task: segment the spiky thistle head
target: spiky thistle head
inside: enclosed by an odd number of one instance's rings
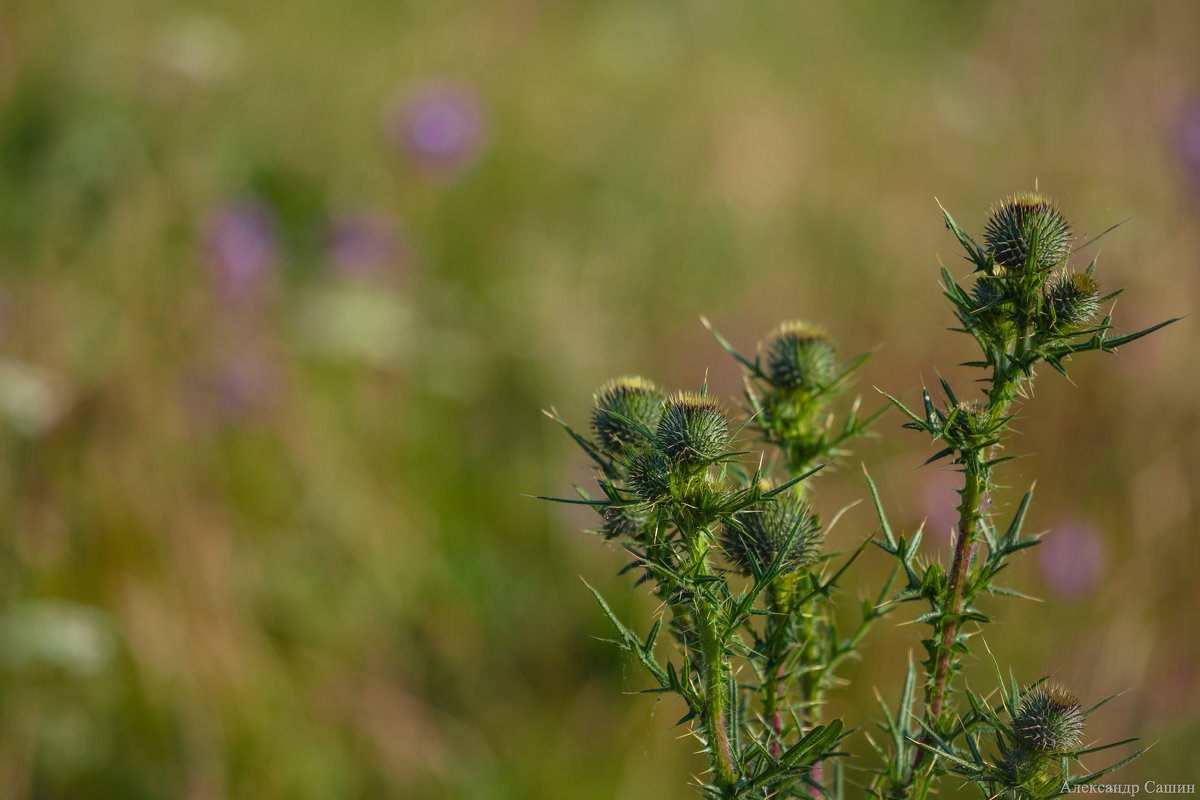
[[[739,571],[747,575],[753,574],[755,563],[759,570],[766,570],[783,551],[783,572],[794,572],[812,564],[818,556],[824,535],[818,517],[810,513],[808,504],[795,491],[787,491],[775,497],[758,502],[737,515],[736,519],[725,525],[722,544],[730,560]]]
[[[828,337],[821,329],[801,321],[790,321],[782,324],[773,332],[765,346],[768,377],[774,385],[781,388],[814,390],[828,385],[836,376],[836,362],[834,348]]]
[[[1085,716],[1078,700],[1073,693],[1058,685],[1039,685],[1027,691],[1021,700],[1013,724],[1014,731],[1020,740],[1034,750],[1046,753],[1068,753],[1078,746],[1081,740]]]
[[[1050,279],[1045,290],[1045,308],[1051,315],[1050,326],[1054,328],[1072,328],[1086,325],[1094,319],[1100,308],[1100,298],[1099,283],[1090,271],[1079,273],[1064,270]]]
[[[729,441],[728,422],[717,401],[710,396],[688,392],[680,392],[668,399],[662,416],[657,428],[657,442],[660,449],[672,460],[678,463],[692,464],[716,459],[724,453]]]
[[[657,448],[652,448],[635,455],[629,464],[627,482],[629,486],[641,498],[648,501],[661,499],[670,493],[671,477],[671,463],[665,454]]]
[[[657,386],[647,379],[637,376],[626,376],[609,381],[595,394],[591,426],[601,449],[612,455],[621,454],[628,448],[642,448],[650,443],[638,426],[652,432],[657,426],[663,412],[663,396]]]
[[[1047,270],[1063,262],[1070,253],[1071,230],[1068,222],[1051,200],[1037,193],[1018,193],[1000,203],[994,210],[985,227],[984,237],[989,254],[997,264],[1009,270],[1022,271],[1029,264],[1030,256],[1034,256],[1033,267],[1038,270]]]

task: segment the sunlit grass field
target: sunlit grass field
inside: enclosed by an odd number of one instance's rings
[[[857,383],[866,408],[883,403],[875,387],[913,399],[939,373],[966,384],[969,350],[938,290],[938,265],[966,274],[934,198],[975,230],[1001,195],[1036,186],[1059,200],[1083,237],[1120,226],[1084,251],[1106,288],[1128,287],[1114,314],[1124,331],[1193,312],[1200,300],[1200,7],[1188,2],[851,3],[291,1],[284,3],[7,0],[0,14],[0,795],[17,798],[677,798],[705,763],[674,723],[683,710],[641,694],[643,676],[604,642],[605,623],[579,578],[598,586],[623,609],[649,613],[652,601],[615,574],[624,556],[577,530],[597,521],[529,498],[588,481],[587,466],[540,408],[585,423],[594,389],[614,374],[640,372],[676,389],[709,385],[735,403],[739,372],[698,322],[703,313],[746,352],[783,317],[804,317],[827,327],[845,358],[874,350]],[[1118,776],[1124,782],[1196,783],[1200,729],[1196,477],[1200,472],[1200,390],[1194,317],[1116,355],[1082,360],[1067,380],[1040,375],[994,505],[1003,511],[1036,479],[1031,527],[1052,531],[1007,582],[1047,602],[1002,601],[987,645],[1026,682],[1050,673],[1092,700],[1125,692],[1090,722],[1089,739],[1139,737],[1158,744]],[[889,414],[840,470],[818,477],[824,513],[864,496],[863,461],[906,530],[926,521],[931,552],[948,542],[954,474],[921,464],[932,451]],[[870,727],[877,712],[872,688],[893,699],[918,629],[892,617],[869,638],[852,686],[831,698],[853,727]],[[830,546],[851,550],[877,523],[862,505],[840,522]],[[847,586],[875,587],[887,565],[869,552]],[[967,680],[986,687],[991,665],[974,663]]]

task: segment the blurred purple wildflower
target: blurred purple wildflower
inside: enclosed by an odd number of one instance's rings
[[[1038,549],[1040,567],[1044,578],[1050,589],[1058,596],[1068,600],[1081,598],[1091,591],[1104,573],[1106,559],[1103,538],[1092,525],[1078,521],[1068,521],[1052,529]]]
[[[349,276],[361,276],[375,274],[394,264],[401,256],[394,227],[384,215],[370,214],[346,214],[335,219],[331,226],[328,241],[328,255],[334,268],[338,273]]]
[[[204,247],[218,292],[228,302],[240,305],[260,303],[271,290],[274,281],[277,256],[277,247],[274,217],[267,207],[257,201],[238,201],[218,210],[209,221],[203,235]]]
[[[209,423],[245,423],[257,419],[273,408],[280,394],[283,381],[278,363],[259,347],[221,354],[217,361],[194,378],[189,388],[190,405],[197,420]]]
[[[421,85],[390,103],[384,114],[384,132],[393,147],[410,158],[419,166],[441,173],[457,172],[472,163],[484,147],[484,125],[482,105],[476,93],[464,85],[443,81],[432,81]]]
[[[1200,194],[1200,97],[1192,101],[1180,114],[1177,122],[1176,133],[1176,143],[1179,157],[1183,164],[1189,180],[1193,189]]]

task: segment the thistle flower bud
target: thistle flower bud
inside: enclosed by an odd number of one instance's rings
[[[816,389],[828,385],[836,376],[836,365],[834,349],[827,336],[820,329],[800,321],[785,322],[776,329],[766,347],[767,372],[771,381],[777,387],[788,389]]]
[[[782,562],[784,572],[793,572],[808,566],[816,560],[823,537],[818,518],[810,513],[808,505],[797,493],[788,491],[770,500],[760,501],[739,515],[735,522],[725,526],[722,544],[730,560],[741,573],[748,575],[753,573],[752,564],[756,562],[760,570],[768,568],[786,547]]]
[[[637,376],[628,376],[609,381],[595,395],[591,425],[600,446],[606,453],[620,454],[627,448],[640,448],[649,444],[647,438],[635,425],[639,425],[650,431],[655,430],[663,413],[663,397],[659,390],[652,382]]]
[[[964,449],[977,445],[988,438],[993,434],[994,424],[987,404],[981,401],[962,401],[954,408],[954,416],[948,431],[955,444]]]
[[[1052,685],[1035,687],[1026,693],[1018,708],[1013,727],[1019,738],[1033,749],[1044,753],[1066,753],[1077,747],[1081,739],[1084,721],[1084,715],[1078,699],[1063,687]]]
[[[1020,193],[1000,203],[986,224],[984,237],[989,253],[998,265],[1016,271],[1024,270],[1032,253],[1035,259],[1033,266],[1039,270],[1049,269],[1063,262],[1069,254],[1071,231],[1067,221],[1051,200],[1035,193]]]
[[[612,505],[605,507],[602,512],[603,522],[601,531],[605,539],[626,538],[636,538],[648,521],[649,515],[645,506],[641,504],[635,505]]]
[[[984,277],[977,280],[972,290],[972,298],[977,312],[986,313],[993,312],[1008,299],[1008,294],[1002,282],[992,277]]]
[[[680,463],[696,463],[718,458],[725,450],[729,441],[728,423],[716,400],[708,396],[685,392],[681,392],[669,399],[657,429],[658,446],[669,458]]]
[[[1068,328],[1089,324],[1098,312],[1100,304],[1099,282],[1089,272],[1077,273],[1064,271],[1057,274],[1048,284],[1045,291],[1046,307],[1052,314],[1051,327]]]
[[[628,485],[642,498],[649,501],[657,500],[670,494],[671,463],[659,449],[649,449],[635,456],[630,463],[628,471]]]

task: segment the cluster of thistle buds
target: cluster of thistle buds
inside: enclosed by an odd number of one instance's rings
[[[683,718],[709,755],[710,771],[700,789],[705,798],[842,798],[842,721],[824,716],[824,703],[839,664],[852,657],[873,622],[913,601],[930,606],[915,621],[930,626],[922,681],[909,660],[898,708],[881,722],[891,750],[866,737],[880,760],[866,789],[873,797],[926,800],[945,775],[957,774],[995,798],[1047,800],[1118,769],[1143,751],[1098,771],[1072,776],[1069,768],[1080,756],[1133,741],[1084,748],[1081,743],[1086,711],[1066,689],[1038,682],[1024,692],[1001,682],[1007,719],[954,679],[970,652],[969,627],[990,622],[978,601],[998,595],[1025,596],[994,581],[1015,554],[1039,542],[1021,532],[1033,492],[1025,492],[1008,526],[996,526],[987,503],[1015,407],[1042,362],[1065,374],[1068,358],[1090,350],[1110,352],[1176,320],[1127,335],[1113,336],[1110,315],[1099,319],[1102,305],[1120,292],[1101,296],[1093,262],[1083,271],[1071,269],[1072,231],[1058,207],[1038,193],[1013,195],[993,209],[979,245],[943,210],[945,221],[973,265],[974,284],[967,291],[942,269],[943,286],[961,326],[980,346],[980,358],[967,364],[985,371],[983,397],[961,400],[944,379],[940,404],[925,390],[920,414],[885,394],[909,418],[904,427],[925,432],[940,449],[926,463],[948,458],[962,469],[958,525],[951,562],[945,566],[920,555],[921,530],[901,536],[889,524],[873,480],[867,478],[880,527],[829,576],[832,554],[824,550],[828,528],[811,508],[807,478],[844,456],[846,442],[863,434],[883,410],[861,418],[857,399],[839,419],[829,407],[867,358],[863,355],[841,367],[827,333],[807,322],[785,322],[768,335],[750,359],[713,330],[714,337],[743,368],[745,423],[735,431],[721,404],[706,391],[667,394],[643,377],[621,377],[603,386],[594,397],[589,436],[578,432],[554,412],[548,412],[594,461],[601,499],[577,488],[578,499],[545,498],[591,506],[600,514],[600,534],[622,545],[634,560],[628,565],[652,586],[677,647],[667,655],[657,645],[661,616],[643,637],[617,618],[600,594],[592,590],[616,633],[615,644],[645,665],[656,686],[650,691],[672,693],[687,707]],[[891,578],[861,602],[857,625],[844,632],[834,591],[848,568],[872,541],[895,561]],[[757,457],[733,447],[744,429],[769,451]],[[978,739],[990,734],[995,746],[987,753]]]
[[[952,303],[962,331],[978,344],[981,357],[964,365],[985,370],[983,398],[960,401],[947,381],[940,381],[945,400],[940,406],[924,391],[922,412],[912,411],[895,398],[888,397],[909,419],[905,427],[927,433],[941,448],[926,463],[948,458],[961,467],[959,517],[951,562],[945,566],[915,558],[920,530],[908,541],[893,534],[875,495],[884,538],[877,542],[909,579],[894,600],[927,602],[930,610],[917,619],[933,629],[923,643],[927,652],[921,707],[909,689],[884,728],[897,735],[893,752],[884,755],[876,790],[881,796],[924,799],[948,770],[966,776],[995,795],[1024,799],[1057,797],[1065,786],[1093,779],[1139,755],[1092,775],[1071,778],[1066,759],[1088,751],[1077,750],[1085,713],[1071,694],[1056,687],[1035,687],[1013,708],[1011,728],[985,711],[970,690],[957,690],[953,681],[969,648],[967,625],[985,625],[991,618],[976,603],[987,595],[1025,596],[994,581],[1015,553],[1038,544],[1038,538],[1020,534],[1032,493],[1027,491],[1003,533],[991,519],[987,497],[993,492],[992,469],[1012,457],[1001,455],[1017,401],[1028,398],[1036,367],[1043,362],[1065,375],[1067,358],[1092,350],[1110,352],[1175,321],[1170,320],[1132,334],[1113,337],[1110,315],[1097,320],[1102,305],[1120,292],[1101,297],[1094,259],[1083,272],[1070,267],[1073,239],[1070,224],[1054,203],[1038,193],[1021,193],[1004,200],[993,209],[979,245],[943,210],[945,221],[974,267],[975,283],[968,293],[943,269],[944,294]],[[979,751],[972,725],[994,730],[998,754],[992,762]],[[955,712],[954,698],[966,694],[972,710],[965,718]],[[983,557],[975,557],[980,541],[987,544]]]
[[[607,473],[610,479],[624,480],[626,488],[642,502],[633,504],[632,514],[642,514],[672,498],[703,503],[702,494],[716,488],[708,476],[709,467],[725,455],[730,439],[729,423],[718,402],[706,394],[680,392],[668,398],[651,382],[641,377],[625,377],[609,382],[596,394],[591,423],[599,452],[608,459]],[[614,533],[612,527],[606,527],[606,533]]]
[[[593,506],[600,516],[599,534],[622,545],[634,559],[630,565],[651,585],[669,624],[656,620],[644,640],[619,620],[596,594],[618,635],[616,644],[642,661],[662,690],[679,695],[688,709],[685,718],[710,755],[710,781],[703,790],[712,797],[807,796],[823,779],[822,765],[844,735],[840,721],[824,722],[821,705],[839,664],[852,657],[867,628],[884,612],[868,604],[857,627],[840,636],[831,599],[838,578],[869,543],[863,544],[831,578],[823,573],[832,555],[823,551],[826,528],[808,502],[803,481],[841,454],[844,442],[863,433],[871,420],[857,417],[857,403],[836,427],[828,406],[866,356],[840,370],[833,345],[824,331],[805,323],[788,321],[769,334],[751,361],[714,331],[714,335],[745,369],[746,422],[735,431],[723,406],[708,391],[667,393],[645,378],[630,375],[608,382],[595,393],[588,435],[579,433],[553,412],[548,412],[594,461],[603,499],[593,499],[580,489],[578,502]],[[778,453],[770,458],[731,448],[743,429]],[[677,647],[664,665],[654,647],[660,627],[671,632]]]
[[[743,485],[726,471],[715,475],[712,466],[744,454],[729,452],[731,437],[729,421],[719,402],[710,394],[682,391],[667,396],[652,382],[639,376],[628,376],[609,381],[595,395],[591,422],[595,451],[602,458],[603,476],[601,482],[612,500],[598,506],[602,519],[601,533],[608,539],[625,539],[645,546],[663,542],[669,526],[710,533],[709,526],[717,525],[723,533],[719,542],[731,567],[747,576],[760,573],[778,560],[781,571],[788,574],[810,565],[817,559],[822,535],[819,520],[795,489],[777,495],[770,480],[760,477],[751,485]]]
[[[1081,273],[1066,266],[1071,252],[1072,233],[1068,221],[1050,200],[1037,193],[1022,193],[1002,202],[991,215],[984,232],[988,261],[972,292],[977,314],[989,322],[1002,326],[1032,321],[1036,330],[1052,337],[1074,334],[1095,320],[1102,303],[1098,282],[1094,276],[1094,264]]]

